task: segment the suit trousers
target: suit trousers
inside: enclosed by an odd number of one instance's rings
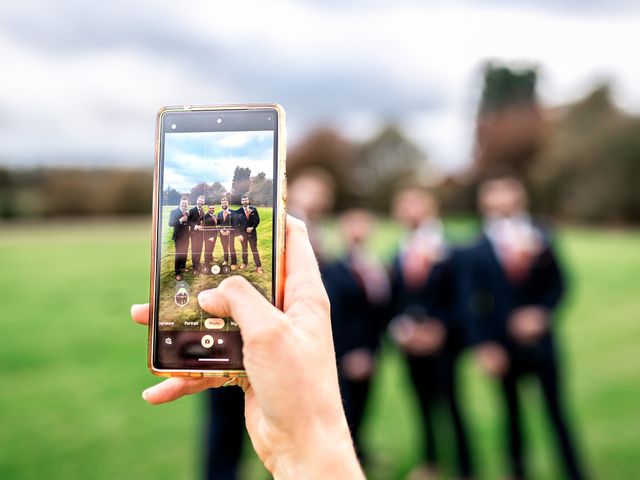
[[[517,390],[518,380],[527,374],[532,374],[539,381],[550,420],[554,430],[563,464],[568,478],[576,480],[585,478],[580,465],[563,406],[558,365],[553,344],[548,339],[540,344],[532,347],[509,348],[510,371],[501,379],[501,388],[507,416],[507,428],[506,435],[511,475],[516,479],[525,479],[526,475],[523,435],[521,423],[521,404]]]
[[[235,247],[234,238],[235,236],[232,232],[227,235],[220,235],[222,245],[224,254],[224,261],[233,265],[237,264],[237,257]]]
[[[261,267],[261,262],[258,251],[257,240],[257,235],[251,236],[245,235],[241,237],[242,253],[242,260],[244,265],[248,264],[248,246],[250,246],[252,253],[254,262],[257,267]]]
[[[443,349],[431,355],[421,357],[415,356],[408,356],[409,371],[418,400],[423,422],[424,443],[426,460],[429,465],[436,466],[441,455],[439,450],[442,445],[442,439],[451,437],[444,428],[449,427],[452,431],[456,454],[456,464],[459,476],[465,478],[473,476],[472,460],[467,431],[457,396],[456,360],[458,355],[445,345]],[[435,425],[437,419],[447,418],[450,420],[449,425],[441,425],[438,421],[438,430]],[[443,407],[448,415],[439,415],[439,408]]]
[[[191,247],[192,265],[194,270],[197,270],[200,265],[201,261],[204,237],[203,232],[199,231],[194,231],[190,233],[191,241]]]
[[[238,476],[238,468],[241,458],[244,434],[244,394],[241,388],[235,387],[210,389],[205,392],[208,403],[208,419],[206,435],[206,449],[204,453],[204,479],[209,480],[236,480]]]
[[[185,237],[175,239],[175,259],[174,264],[175,274],[177,275],[181,274],[182,269],[186,269],[186,265],[188,256],[189,239],[188,235],[183,236]]]

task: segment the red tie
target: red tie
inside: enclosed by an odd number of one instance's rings
[[[425,247],[425,240],[418,235],[415,235],[404,253],[402,260],[402,270],[404,282],[409,289],[414,292],[419,290],[427,282],[432,265],[432,261],[431,256]]]
[[[248,221],[250,214],[250,213],[248,208],[245,208],[245,214]]]
[[[225,210],[223,215],[224,219],[224,221],[226,221],[228,214],[226,210]]]

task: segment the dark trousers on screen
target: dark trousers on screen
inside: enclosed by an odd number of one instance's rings
[[[189,238],[188,235],[183,238],[179,238],[175,240],[175,250],[176,248],[174,267],[176,276],[177,275],[181,274],[182,269],[186,269],[186,265],[188,256]]]
[[[261,267],[261,262],[258,251],[257,242],[257,236],[249,237],[245,236],[243,242],[241,238],[242,252],[242,260],[244,265],[248,264],[248,245],[250,246],[252,253],[254,262],[257,267]]]

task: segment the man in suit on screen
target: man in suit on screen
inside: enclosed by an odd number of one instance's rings
[[[257,273],[261,275],[263,271],[257,245],[257,228],[260,222],[260,218],[256,207],[250,206],[250,202],[248,194],[244,194],[241,199],[241,203],[242,207],[235,212],[236,216],[237,228],[242,247],[242,263],[239,268],[244,270],[248,264],[248,246],[250,246]]]
[[[169,226],[173,228],[172,238],[175,245],[175,260],[174,264],[175,270],[176,280],[182,280],[182,276],[183,272],[187,271],[186,266],[189,243],[188,206],[188,197],[182,196],[178,207],[170,212]]]
[[[192,264],[192,266],[194,273],[200,273],[200,267],[202,255],[202,251],[204,242],[204,233],[203,222],[205,214],[204,208],[205,200],[204,194],[197,197],[196,205],[189,212],[188,221],[190,229]]]
[[[218,235],[217,225],[218,223],[214,205],[210,205],[203,218],[203,223],[204,247],[205,251],[204,258],[205,267],[209,271],[211,265],[215,259],[213,255]]]
[[[223,256],[224,264],[230,264],[232,270],[236,270],[237,261],[237,257],[234,243],[236,234],[235,229],[235,214],[229,207],[229,202],[228,197],[223,197],[221,200],[221,210],[218,214],[217,220],[219,228],[219,234],[223,249]]]

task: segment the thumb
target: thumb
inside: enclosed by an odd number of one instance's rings
[[[203,291],[198,296],[198,300],[202,309],[211,314],[221,317],[232,317],[240,328],[244,342],[247,342],[254,338],[259,338],[267,329],[271,331],[279,325],[284,322],[283,313],[274,306],[244,278],[238,275],[234,275],[222,281],[217,288]]]

